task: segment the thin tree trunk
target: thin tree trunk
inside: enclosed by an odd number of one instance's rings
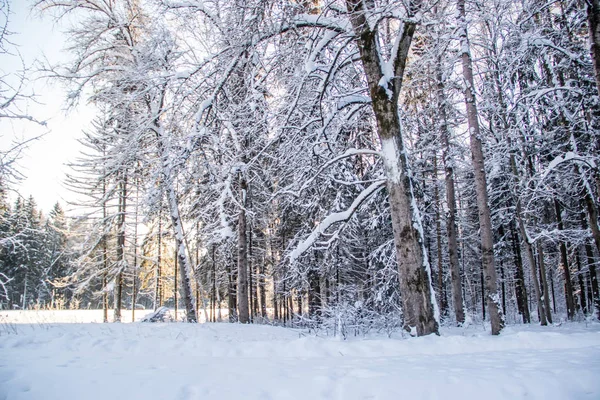
[[[308,299],[309,313],[309,317],[312,318],[321,314],[321,298],[320,294],[321,290],[320,285],[320,278],[318,272],[314,270],[311,270],[308,275],[309,286]]]
[[[542,290],[544,302],[544,308],[546,312],[547,320],[550,323],[552,323],[552,314],[550,308],[550,299],[547,280],[547,276],[544,258],[543,246],[539,240],[537,243],[537,248],[539,263],[541,279],[542,286]]]
[[[174,231],[181,283],[183,294],[184,305],[186,310],[186,318],[187,322],[197,322],[197,316],[192,293],[191,276],[191,266],[187,254],[185,244],[185,236],[182,223],[180,216],[177,197],[172,182],[168,182],[167,187],[167,193],[169,202],[171,221]],[[171,172],[167,170],[166,178],[171,176]]]
[[[248,288],[248,278],[247,239],[246,213],[245,210],[247,191],[247,185],[245,180],[240,172],[240,186],[241,206],[238,218],[238,260],[237,283],[238,322],[245,324],[249,322]]]
[[[567,308],[567,314],[569,321],[574,318],[575,311],[571,276],[566,244],[564,241],[560,241],[560,245],[561,261],[563,269],[565,285],[565,297]],[[555,211],[558,224],[558,228],[560,231],[564,230],[564,226],[562,218],[562,208],[557,199],[554,199]]]
[[[596,82],[598,92],[600,96],[600,0],[587,0],[587,13],[591,58],[593,62]]]
[[[132,295],[132,322],[135,322],[135,313],[136,307],[138,286],[137,282],[138,264],[137,266],[138,260],[138,210],[138,205],[139,181],[136,185],[136,199],[135,212],[134,227],[133,250],[134,250],[133,257],[133,262]]]
[[[539,319],[542,326],[547,325],[547,315],[544,306],[543,294],[539,282],[537,272],[537,265],[534,254],[532,245],[525,226],[522,215],[521,203],[519,197],[516,200],[516,215],[523,246],[524,246],[528,261],[530,266],[536,299]],[[514,161],[513,154],[511,156],[511,165]]]
[[[177,251],[176,249],[174,256],[174,277],[173,275],[174,283],[174,308],[175,320],[178,321],[178,267],[178,260]]]
[[[258,310],[257,279],[255,272],[255,267],[256,263],[254,262],[253,253],[253,230],[252,225],[248,231],[248,250],[249,258],[248,262],[249,278],[249,286],[250,308],[251,311],[250,316],[252,322],[254,319],[258,314]]]
[[[456,201],[453,160],[451,159],[450,138],[450,132],[448,128],[448,122],[446,107],[446,98],[444,92],[443,78],[441,69],[438,69],[437,76],[437,88],[439,109],[442,123],[440,131],[443,144],[443,158],[445,170],[445,183],[448,212],[446,222],[448,242],[448,251],[452,288],[452,294],[456,321],[459,325],[464,323],[465,319],[460,269],[458,254],[458,247],[456,221]]]
[[[266,292],[265,287],[265,264],[266,260],[263,259],[263,262],[260,263],[258,273],[258,295],[260,302],[260,314],[263,319],[267,318]]]
[[[487,307],[489,311],[491,326],[493,335],[498,335],[504,326],[504,319],[499,307],[499,296],[497,282],[497,275],[494,262],[493,235],[486,183],[486,177],[480,130],[475,98],[473,72],[472,63],[468,38],[465,5],[465,0],[457,0],[457,6],[459,14],[459,23],[462,54],[461,55],[463,74],[465,86],[465,99],[470,137],[470,145],[474,170],[481,241],[482,262],[485,280],[486,298]]]
[[[592,295],[592,299],[590,301],[590,308],[594,306],[597,318],[600,319],[600,295],[593,251],[593,247],[589,242],[584,245],[586,256],[586,261],[588,268],[590,279],[590,283]],[[588,225],[584,214],[582,211],[581,218],[581,223],[582,229],[587,230]]]
[[[587,304],[588,304],[586,297],[586,289],[585,285],[584,276],[581,266],[581,261],[579,253],[579,249],[575,253],[576,258],[577,274],[578,282],[580,289],[579,294],[581,310],[586,316],[589,312]]]
[[[521,315],[524,323],[530,323],[530,316],[527,295],[527,291],[525,283],[521,251],[517,235],[515,231],[514,224],[511,224],[511,238],[513,250],[515,267],[515,274],[514,278],[515,282],[515,293],[519,312]]]
[[[109,303],[107,286],[108,282],[108,257],[107,240],[108,242],[107,234],[107,215],[106,202],[103,201],[102,205],[103,215],[103,220],[102,255],[103,269],[104,271],[102,277],[102,288],[103,292],[102,296],[103,310],[103,322],[106,323],[108,322],[108,315]],[[102,194],[104,200],[106,192],[106,181],[103,177],[102,184],[103,189]]]
[[[155,297],[155,309],[156,309],[162,306],[162,272],[161,268],[162,256],[162,210],[161,212],[162,207],[159,207],[158,224],[157,248],[156,271]]]
[[[441,214],[440,210],[441,208],[437,175],[438,166],[437,161],[437,154],[434,154],[433,162],[434,188],[435,214],[436,236],[436,248],[438,280],[438,292],[440,307],[440,313],[445,316],[447,313],[447,302],[446,293],[444,285],[444,272],[443,267],[442,244],[441,219]]]
[[[118,218],[117,235],[117,251],[118,272],[115,279],[115,284],[116,290],[115,299],[114,322],[121,322],[123,282],[123,272],[126,263],[125,256],[125,231],[126,227],[125,223],[126,209],[127,181],[126,172],[123,172],[123,176],[121,181],[119,184]]]
[[[216,306],[217,308],[216,302],[217,296],[216,273],[216,263],[215,256],[216,246],[217,245],[213,244],[212,249],[212,278],[211,301],[211,321],[216,323]]]
[[[503,262],[504,261],[500,260],[501,284],[502,302],[502,309],[503,315],[506,315],[506,297],[505,278],[505,274]]]

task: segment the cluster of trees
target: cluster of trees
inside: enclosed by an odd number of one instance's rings
[[[46,218],[37,208],[35,200],[31,197],[26,200],[18,198],[12,208],[6,201],[4,190],[2,190],[0,200],[0,265],[0,308],[12,309],[17,308],[49,307],[58,308],[65,307],[67,302],[71,300],[72,293],[60,285],[62,278],[69,275],[70,264],[67,223],[63,210],[57,202]]]
[[[598,1],[562,0],[551,2],[501,0],[411,1],[379,0],[38,0],[35,6],[60,16],[74,14],[69,46],[74,61],[68,65],[49,67],[47,73],[68,83],[71,103],[86,96],[99,110],[97,119],[82,141],[88,150],[74,164],[68,184],[87,197],[80,257],[69,282],[73,290],[100,293],[106,309],[112,299],[118,321],[124,303],[165,303],[165,277],[175,273],[178,279],[169,280],[191,323],[201,307],[209,319],[217,319],[222,306],[228,309],[229,319],[241,322],[271,320],[358,331],[399,326],[417,335],[436,333],[441,322],[462,324],[470,318],[490,319],[492,334],[499,333],[506,320],[546,324],[558,316],[598,315],[600,307],[596,269],[600,254],[599,203],[600,42]]]

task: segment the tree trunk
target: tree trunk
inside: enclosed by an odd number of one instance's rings
[[[502,314],[499,308],[499,296],[497,284],[497,275],[494,262],[493,235],[486,183],[486,177],[480,130],[475,98],[473,72],[468,40],[465,4],[465,0],[458,0],[457,5],[459,16],[460,39],[462,52],[461,57],[465,89],[465,99],[470,137],[470,144],[474,171],[481,241],[482,261],[485,281],[486,301],[489,312],[492,332],[493,335],[498,335],[503,328],[504,322]]]
[[[103,314],[103,322],[106,323],[108,322],[108,315],[109,303],[107,286],[108,282],[108,245],[107,240],[108,242],[107,223],[107,214],[106,203],[107,202],[103,201],[102,206],[103,215],[102,252],[103,271],[104,270],[102,277],[102,286],[103,294],[102,292]],[[106,192],[106,181],[103,177],[102,182],[102,198],[104,199]]]
[[[211,300],[211,321],[216,322],[217,294],[216,273],[216,263],[215,256],[216,246],[217,245],[213,244],[212,249],[212,277]]]
[[[586,316],[588,313],[588,308],[587,304],[588,304],[586,297],[586,290],[583,271],[582,273],[580,254],[578,250],[575,255],[576,261],[578,282],[580,290],[579,291],[579,298],[581,310]]]
[[[547,320],[550,323],[552,323],[552,315],[550,307],[550,296],[548,288],[547,275],[545,266],[544,257],[543,246],[539,240],[537,243],[537,248],[540,270],[543,297],[544,301],[544,308],[546,312]]]
[[[438,332],[439,311],[431,285],[431,271],[427,261],[420,215],[416,205],[407,157],[404,147],[398,113],[398,101],[406,61],[416,26],[413,22],[404,22],[397,43],[396,59],[390,61],[394,66],[394,77],[384,84],[380,85],[385,79],[378,50],[378,32],[370,29],[366,13],[372,11],[365,9],[367,3],[360,0],[346,0],[347,7],[358,45],[364,70],[368,81],[373,110],[376,118],[378,134],[381,144],[390,205],[390,209],[399,274],[400,288],[403,302],[404,328],[412,334],[420,336]]]
[[[441,208],[438,183],[437,178],[438,165],[437,162],[437,154],[434,154],[433,165],[434,172],[433,172],[435,211],[436,239],[437,273],[438,271],[438,292],[440,307],[440,313],[445,316],[447,313],[447,302],[446,293],[444,285],[443,256],[442,258],[442,243],[441,220]]]
[[[267,318],[266,294],[265,287],[265,259],[259,266],[258,273],[258,283],[257,281],[258,289],[258,297],[260,301],[260,314],[263,319]]]
[[[173,275],[174,283],[174,310],[175,320],[178,321],[178,281],[177,277],[178,269],[178,260],[177,251],[175,251],[174,258],[174,277]]]
[[[135,213],[134,228],[133,249],[134,253],[133,255],[133,259],[132,298],[132,322],[135,322],[135,314],[137,298],[138,285],[137,281],[138,265],[137,266],[138,260],[138,211],[138,207],[139,203],[138,199],[139,189],[139,182],[137,182],[136,187],[136,198]]]
[[[321,311],[321,298],[320,294],[321,290],[320,285],[320,278],[318,272],[315,270],[311,270],[308,275],[309,286],[308,299],[309,314],[309,318],[313,318],[320,315]]]
[[[600,96],[600,0],[587,0],[587,14],[590,45],[590,54],[593,62],[596,82],[598,92]]]
[[[125,223],[126,217],[127,176],[124,171],[121,182],[119,184],[118,218],[117,235],[117,252],[118,272],[115,281],[116,292],[115,299],[114,322],[121,322],[122,314],[121,316],[122,302],[123,271],[126,263],[125,256],[125,231],[126,227]]]
[[[228,256],[228,260],[226,266],[226,271],[228,279],[227,291],[228,299],[228,316],[229,322],[236,322],[236,311],[235,307],[236,301],[235,287],[232,268],[231,269],[232,262]]]
[[[445,170],[445,183],[448,212],[446,221],[446,225],[448,241],[448,251],[452,288],[452,294],[455,316],[457,324],[464,324],[465,318],[460,270],[458,254],[458,247],[456,221],[456,201],[454,175],[454,166],[451,158],[450,139],[450,132],[448,128],[448,121],[446,109],[446,98],[444,92],[443,78],[441,70],[438,68],[437,77],[437,92],[439,108],[442,123],[440,131],[443,144],[443,158]]]
[[[560,241],[561,262],[563,269],[565,285],[565,297],[567,308],[567,315],[569,320],[573,320],[575,312],[574,301],[571,277],[570,268],[568,260],[567,247],[565,241]],[[558,228],[560,231],[564,230],[564,226],[562,218],[562,208],[557,199],[554,199],[555,211],[558,224]]]
[[[245,208],[246,204],[247,186],[245,179],[240,171],[240,188],[241,206],[238,218],[238,260],[237,287],[238,322],[245,324],[249,322],[248,286],[248,278],[247,239],[246,213]]]
[[[162,306],[162,272],[161,268],[162,256],[162,204],[159,208],[158,223],[157,246],[156,272],[155,297],[155,309],[156,309]]]
[[[191,268],[186,249],[185,240],[185,236],[183,226],[179,212],[178,201],[173,182],[171,180],[171,171],[167,169],[165,175],[167,186],[167,193],[170,211],[171,221],[173,227],[181,282],[181,287],[183,291],[182,295],[186,312],[186,318],[187,322],[197,322],[197,317],[191,282]]]
[[[600,319],[600,296],[594,257],[592,245],[590,243],[586,243],[584,247],[586,255],[586,259],[589,272],[592,297],[590,301],[590,309],[593,305],[597,318]],[[584,213],[582,213],[580,219],[581,217],[581,223],[582,229],[587,230],[587,222]]]

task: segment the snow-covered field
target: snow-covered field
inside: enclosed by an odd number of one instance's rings
[[[600,399],[600,324],[565,324],[548,328],[533,326],[508,327],[500,337],[490,337],[479,325],[461,329],[443,329],[441,337],[410,338],[378,336],[354,338],[344,341],[335,338],[313,336],[297,330],[258,325],[161,323],[157,324],[46,323],[18,324],[4,322],[0,327],[0,400],[34,399],[39,400],[114,400],[271,399],[341,399],[478,399]]]

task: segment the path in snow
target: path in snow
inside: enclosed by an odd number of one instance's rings
[[[441,337],[409,338],[353,338],[347,341],[303,335],[295,330],[265,326],[218,324],[70,324],[0,325],[0,400],[131,400],[262,399],[266,400],[305,399],[445,399],[545,399],[600,399],[600,324],[569,324],[549,328],[519,326],[507,328],[500,337],[491,337],[479,328],[445,331]]]

